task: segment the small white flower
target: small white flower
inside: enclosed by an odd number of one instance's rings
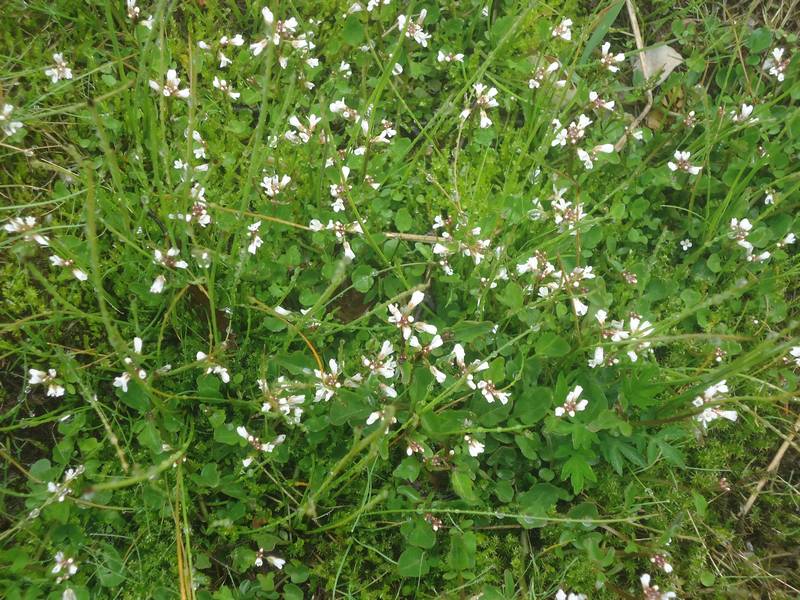
[[[676,150],[674,154],[675,162],[671,161],[667,163],[668,168],[673,172],[678,170],[686,172],[692,175],[698,175],[703,167],[691,165],[689,161],[691,153],[687,151]]]
[[[739,111],[731,111],[730,114],[733,122],[738,123],[742,123],[747,122],[752,124],[758,121],[757,117],[750,118],[750,116],[754,110],[754,106],[743,103]]]
[[[766,60],[763,67],[768,70],[768,73],[776,78],[779,82],[783,82],[785,78],[785,72],[788,67],[790,61],[790,57],[784,58],[785,49],[781,47],[772,49],[770,57],[769,56]]]
[[[453,53],[441,50],[439,50],[437,54],[437,61],[441,63],[444,62],[448,63],[455,62],[463,63],[464,55],[461,53]]]
[[[240,96],[240,92],[235,92],[225,79],[219,79],[216,75],[213,80],[213,86],[221,91],[225,93],[232,99],[237,100]]]
[[[684,252],[688,251],[689,249],[693,247],[693,243],[690,239],[686,238],[687,239],[684,239],[679,242],[681,247]]]
[[[604,352],[604,348],[598,345],[595,350],[592,358],[588,360],[588,366],[593,369],[605,365]]]
[[[278,176],[277,174],[272,176],[266,176],[262,179],[261,186],[268,197],[273,198],[277,196],[292,180],[288,175]]]
[[[248,252],[253,255],[255,255],[258,248],[262,245],[263,241],[258,234],[259,229],[261,225],[261,221],[258,221],[248,226],[248,230],[250,237],[250,242],[248,246]]]
[[[563,405],[556,408],[555,411],[555,416],[560,417],[566,414],[573,418],[577,413],[585,410],[588,404],[588,400],[579,398],[583,391],[582,386],[578,385],[568,393]]]
[[[153,282],[149,290],[151,293],[158,294],[162,293],[163,290],[166,283],[166,278],[162,275],[158,275]]]
[[[624,54],[620,53],[616,54],[610,54],[610,42],[606,42],[602,45],[601,50],[602,56],[600,61],[602,66],[608,69],[610,72],[615,73],[619,71],[619,68],[615,65],[624,62]]]
[[[485,448],[484,444],[468,435],[464,435],[464,439],[467,443],[470,456],[475,457],[483,453]]]
[[[387,308],[389,312],[388,322],[395,324],[402,332],[404,339],[408,340],[413,329],[417,331],[423,331],[435,335],[437,331],[436,327],[425,323],[416,321],[412,313],[417,306],[424,300],[424,293],[417,289],[412,295],[408,303],[402,310],[395,304],[389,304]]]
[[[487,402],[492,403],[497,400],[503,405],[507,404],[510,398],[510,394],[506,392],[497,389],[491,380],[483,380],[478,382],[477,387],[481,392]]]
[[[422,29],[422,24],[427,14],[427,9],[422,9],[419,14],[417,20],[415,21],[406,16],[401,14],[397,18],[398,29],[408,38],[414,40],[423,47],[427,47],[429,39],[432,37]]]
[[[45,236],[34,232],[37,222],[35,217],[29,216],[24,217],[16,217],[12,218],[2,226],[7,233],[22,233],[24,241],[35,241],[41,246],[45,247],[49,246],[49,239]]]
[[[589,96],[589,101],[593,108],[599,109],[601,108],[610,111],[614,109],[615,105],[615,101],[611,100],[605,100],[598,95],[596,91],[590,91]]]
[[[62,397],[65,393],[65,388],[56,382],[57,376],[57,371],[51,368],[46,371],[47,372],[31,368],[29,371],[29,379],[28,383],[31,385],[47,385],[47,396],[52,397]]]
[[[487,128],[492,125],[492,121],[488,116],[486,109],[493,108],[500,106],[496,98],[498,93],[497,89],[493,87],[489,87],[482,83],[478,82],[473,85],[476,98],[475,99],[474,106],[479,110],[480,116],[480,128]],[[472,112],[472,107],[466,107],[460,114],[461,120],[466,120]]]
[[[56,580],[58,584],[68,579],[78,571],[78,566],[74,559],[66,556],[64,552],[58,551],[54,558],[55,564],[50,573],[59,575]]]
[[[564,18],[558,26],[554,27],[552,31],[552,36],[561,38],[563,40],[567,41],[571,41],[571,28],[574,22],[569,18]]]
[[[12,120],[11,116],[14,108],[11,104],[5,103],[3,106],[2,112],[0,112],[0,127],[6,136],[12,136],[23,127],[23,122]]]
[[[45,74],[51,79],[52,83],[56,83],[62,79],[66,79],[68,80],[73,78],[72,72],[64,58],[62,53],[54,53],[52,56],[55,63],[55,66],[45,70]]]
[[[167,72],[165,82],[163,86],[154,80],[149,80],[149,86],[155,91],[159,92],[166,97],[176,97],[184,99],[188,98],[190,95],[190,91],[188,88],[180,89],[180,78],[177,77],[177,73],[175,69],[169,69]]]
[[[649,574],[643,574],[640,578],[641,583],[645,600],[672,600],[678,597],[674,592],[660,592],[658,585],[651,586],[650,584],[651,578]]]

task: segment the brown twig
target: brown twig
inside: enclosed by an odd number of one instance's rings
[[[646,83],[649,77],[647,70],[644,49],[645,45],[641,33],[632,0],[626,0],[626,6],[638,51],[640,65],[643,77]],[[615,145],[615,151],[618,152],[625,146],[629,135],[631,135],[650,111],[653,105],[653,96],[652,91],[649,87],[646,89],[647,103],[642,111],[626,129],[625,132]]]
[[[787,450],[792,443],[792,441],[800,430],[800,418],[799,416],[788,435],[784,438],[784,442],[780,447],[767,468],[765,476],[757,483],[756,488],[750,496],[740,512],[739,517],[744,518],[750,510],[768,481],[771,474],[777,470]]]

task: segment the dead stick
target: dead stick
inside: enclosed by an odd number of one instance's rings
[[[642,37],[632,0],[626,0],[626,6],[639,55],[639,61],[643,77],[646,83],[650,77],[647,71],[644,49],[645,45]],[[625,132],[615,145],[615,151],[618,152],[625,146],[628,136],[633,133],[652,108],[653,102],[653,97],[652,90],[648,87],[646,91],[647,103],[642,111],[625,131]]]
[[[744,518],[752,507],[760,493],[765,486],[769,478],[769,475],[777,470],[787,450],[792,443],[793,438],[800,432],[800,418],[799,416],[790,433],[789,433],[773,458],[766,471],[766,475],[759,481],[755,489],[746,502],[740,513],[740,518]]]

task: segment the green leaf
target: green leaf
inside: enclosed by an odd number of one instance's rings
[[[524,303],[524,295],[521,286],[515,282],[510,282],[505,288],[503,294],[498,296],[498,300],[508,307],[513,311],[521,309]]]
[[[622,0],[617,0],[604,10],[596,28],[587,42],[578,64],[582,65],[588,62],[595,49],[598,48],[606,36],[611,26],[614,22],[619,14],[624,3]],[[613,48],[610,51],[615,52]]]
[[[554,333],[550,332],[546,332],[537,339],[534,346],[536,354],[543,357],[556,358],[564,356],[570,352],[570,345],[566,340]]]
[[[412,216],[409,211],[405,208],[400,208],[395,215],[394,221],[398,231],[403,232],[409,231],[413,226],[413,220]]]
[[[490,334],[494,326],[492,322],[467,321],[463,321],[450,328],[453,334],[453,338],[463,344],[472,342],[477,339]]]
[[[707,570],[705,570],[700,573],[700,581],[702,585],[706,587],[710,587],[714,585],[716,579],[714,574]]]
[[[399,465],[395,469],[393,473],[394,477],[407,480],[412,482],[416,480],[420,471],[420,465],[418,460],[412,456],[403,459]]]
[[[120,387],[116,389],[117,396],[123,403],[140,412],[145,412],[150,408],[150,403],[148,393],[145,387],[136,379],[132,379],[128,384],[127,392],[123,392]]]
[[[772,34],[769,29],[761,27],[752,31],[745,44],[750,52],[755,54],[760,53],[769,48],[772,43]]]
[[[109,544],[103,544],[103,551],[101,555],[101,561],[97,566],[95,572],[102,586],[112,588],[119,586],[125,579],[123,562],[119,554],[115,548]]]
[[[351,15],[346,19],[342,34],[342,39],[351,46],[358,46],[364,39],[364,29],[359,18],[355,15]]]
[[[574,493],[578,494],[584,489],[586,481],[597,482],[596,476],[591,466],[586,457],[584,452],[573,454],[565,463],[562,467],[561,476],[562,480],[569,477]]]
[[[204,465],[198,478],[198,484],[209,487],[216,487],[219,483],[220,479],[216,463],[208,463]]]
[[[363,294],[367,292],[373,287],[375,270],[373,268],[367,265],[360,265],[355,268],[351,276],[351,280],[355,289]]]
[[[461,533],[454,529],[450,533],[451,543],[447,558],[448,566],[455,571],[461,571],[474,568],[475,564],[475,556],[477,543],[475,534],[472,532],[467,532]]]
[[[410,547],[403,551],[398,560],[397,566],[399,575],[403,577],[420,577],[425,575],[429,572],[430,568],[426,560],[424,551],[414,547]]]
[[[528,491],[517,495],[517,501],[522,515],[517,521],[524,527],[529,529],[543,527],[548,523],[540,519],[547,516],[550,511],[554,508],[559,499],[566,500],[571,496],[563,489],[549,483],[536,483]]]
[[[697,513],[699,517],[704,519],[707,515],[707,509],[708,503],[704,496],[698,492],[692,489],[691,493],[694,506]]]
[[[528,391],[525,391],[515,399],[513,411],[512,415],[525,425],[533,425],[543,419],[548,413],[552,404],[552,390],[544,387],[535,387]]]
[[[470,471],[463,468],[457,468],[451,472],[451,480],[453,488],[457,495],[467,502],[473,504],[478,503],[479,499],[474,492],[473,482],[474,474]]]
[[[436,542],[436,534],[433,530],[432,526],[422,518],[418,517],[404,523],[401,527],[401,533],[408,543],[419,548],[428,549],[432,548]]]

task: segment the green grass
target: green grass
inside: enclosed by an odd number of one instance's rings
[[[269,5],[284,37],[255,56],[249,46],[275,32],[258,3],[209,1],[143,3],[132,20],[124,2],[8,1],[0,14],[0,110],[0,189],[0,589],[4,598],[534,598],[554,598],[559,589],[597,599],[643,598],[641,576],[681,598],[795,598],[800,591],[797,567],[798,367],[798,247],[787,236],[798,232],[800,124],[797,40],[780,8],[772,21],[760,24],[764,7],[755,3],[731,15],[711,3],[571,3],[480,2],[395,2],[352,13],[348,2],[292,2]],[[659,83],[652,49],[668,43],[681,62]],[[583,113],[593,121],[575,145],[550,143]],[[394,322],[392,307],[430,328],[407,340]],[[405,37],[396,27],[400,13],[417,22],[424,8],[423,35]],[[573,415],[556,412],[579,385],[588,404]],[[688,151],[697,175],[667,168],[677,150]],[[603,42],[625,57],[615,73],[600,64]],[[61,53],[73,75],[52,83],[53,53]],[[774,48],[785,48],[782,82],[765,62]],[[187,97],[159,93],[173,68]],[[577,151],[617,143],[614,152],[596,151],[591,170]],[[477,103],[477,83],[496,90],[495,102]],[[702,427],[702,410],[737,411]],[[566,16],[574,20],[569,41],[552,34]],[[590,91],[615,104],[611,110],[590,106]],[[645,46],[637,49],[629,10],[634,10]],[[52,573],[58,552],[78,566]],[[647,51],[647,81],[631,62]],[[556,60],[559,67],[532,86],[529,82]],[[673,567],[666,573],[650,560],[658,554]],[[754,105],[752,115],[734,120],[743,104]],[[751,224],[737,237],[731,219]],[[464,60],[438,61],[440,49]],[[213,81],[225,79],[236,99]],[[219,45],[239,33],[244,43]],[[724,380],[728,391],[706,391]]]

